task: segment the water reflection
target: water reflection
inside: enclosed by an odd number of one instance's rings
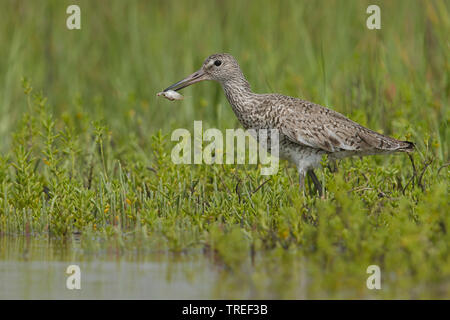
[[[227,246],[221,256],[209,248],[174,253],[161,248],[155,243],[142,242],[137,238],[127,240],[119,239],[102,240],[97,238],[74,238],[69,241],[30,237],[0,237],[0,299],[332,299],[429,298],[448,298],[448,280],[433,284],[425,281],[416,282],[410,277],[399,277],[392,271],[382,278],[383,290],[369,290],[366,285],[367,275],[366,271],[367,265],[363,259],[361,263],[345,264],[330,263],[325,265],[321,259],[308,259],[297,249],[276,248],[247,255],[245,249],[237,255],[231,254],[240,248]],[[66,289],[67,267],[74,264],[81,268],[81,290],[70,290]]]
[[[108,247],[92,252],[82,249],[80,241],[62,241],[43,239],[33,239],[29,237],[7,238],[3,236],[0,240],[0,299],[206,299],[211,298],[212,287],[219,272],[215,268],[201,252],[192,252],[188,254],[175,254],[156,252],[145,252],[141,250],[124,250]],[[67,267],[72,264],[80,265],[81,273],[81,290],[67,290],[66,285],[66,280],[68,276],[65,272]]]

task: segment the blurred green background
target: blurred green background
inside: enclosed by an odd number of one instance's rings
[[[303,98],[328,106],[380,132],[414,140],[421,149],[434,143],[434,152],[440,161],[448,160],[449,34],[449,1],[179,1],[62,1],[33,1],[1,0],[0,21],[0,120],[0,150],[6,150],[11,140],[10,133],[27,106],[20,80],[23,76],[29,78],[35,90],[42,90],[56,116],[82,117],[86,112],[92,119],[104,119],[110,129],[120,137],[135,133],[144,146],[147,135],[159,129],[167,132],[176,127],[191,127],[194,120],[204,120],[207,127],[232,128],[240,126],[218,84],[203,83],[184,90],[185,101],[173,103],[156,97],[157,92],[197,69],[208,55],[218,52],[229,52],[237,58],[255,92],[276,92]],[[67,30],[66,25],[66,7],[77,3],[81,9],[81,30]],[[369,30],[366,26],[368,4],[378,4],[381,8],[381,30]]]
[[[114,260],[127,251],[138,264],[141,252],[150,253],[158,261],[169,252],[178,258],[198,260],[191,252],[200,254],[218,275],[218,281],[197,268],[192,274],[217,287],[207,294],[206,298],[449,298],[450,274],[448,187],[449,55],[450,1],[424,1],[224,1],[48,0],[0,0],[0,261],[13,261],[0,271],[5,278],[30,279],[23,273],[24,261],[96,259],[106,252]],[[317,173],[327,189],[324,197],[298,192],[296,170],[283,162],[278,173],[268,179],[252,166],[175,165],[170,159],[170,131],[181,126],[192,130],[193,120],[203,120],[203,126],[223,129],[240,127],[218,83],[205,82],[182,90],[186,100],[173,102],[156,97],[156,93],[198,69],[206,57],[218,51],[235,55],[255,92],[275,92],[299,97],[330,107],[379,132],[416,142],[415,167],[406,155],[354,158],[338,162],[338,173],[325,168]],[[15,293],[27,297],[57,290],[45,280],[37,285],[11,283],[3,296]],[[373,264],[381,265],[384,290],[368,292],[366,267]],[[67,7],[77,3],[81,9],[81,30],[66,29]],[[381,7],[381,30],[368,30],[366,8],[373,3]],[[71,246],[62,258],[49,254],[58,249],[55,238]],[[43,244],[38,241],[33,253],[33,240],[43,236]],[[201,288],[189,290],[198,294]]]

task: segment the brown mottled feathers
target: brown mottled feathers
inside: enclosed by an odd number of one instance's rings
[[[310,102],[295,98],[276,94],[277,95],[271,95],[274,101],[283,105],[280,130],[287,138],[296,143],[317,149],[321,149],[327,152],[334,153],[341,151],[352,151],[363,154],[372,154],[396,151],[401,151],[410,152],[414,150],[414,144],[407,141],[402,141],[383,135],[364,127],[335,111]]]

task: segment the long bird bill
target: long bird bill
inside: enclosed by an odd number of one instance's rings
[[[202,69],[201,69],[196,72],[190,75],[184,79],[170,86],[162,91],[165,92],[171,90],[177,91],[182,89],[193,84],[204,80],[208,80],[209,79],[206,74]]]

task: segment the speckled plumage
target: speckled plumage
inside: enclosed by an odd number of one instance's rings
[[[307,101],[279,94],[261,94],[253,93],[236,60],[230,54],[214,54],[206,59],[201,69],[193,75],[194,77],[202,73],[202,79],[193,81],[214,80],[220,82],[236,116],[245,129],[278,129],[280,135],[279,148],[280,156],[294,163],[297,167],[300,177],[300,187],[303,186],[305,174],[321,164],[322,155],[327,154],[330,158],[335,159],[356,155],[360,156],[391,153],[398,151],[410,152],[414,150],[414,144],[407,141],[400,141],[373,131],[360,125],[337,112]],[[220,61],[220,65],[216,66],[217,61]]]

